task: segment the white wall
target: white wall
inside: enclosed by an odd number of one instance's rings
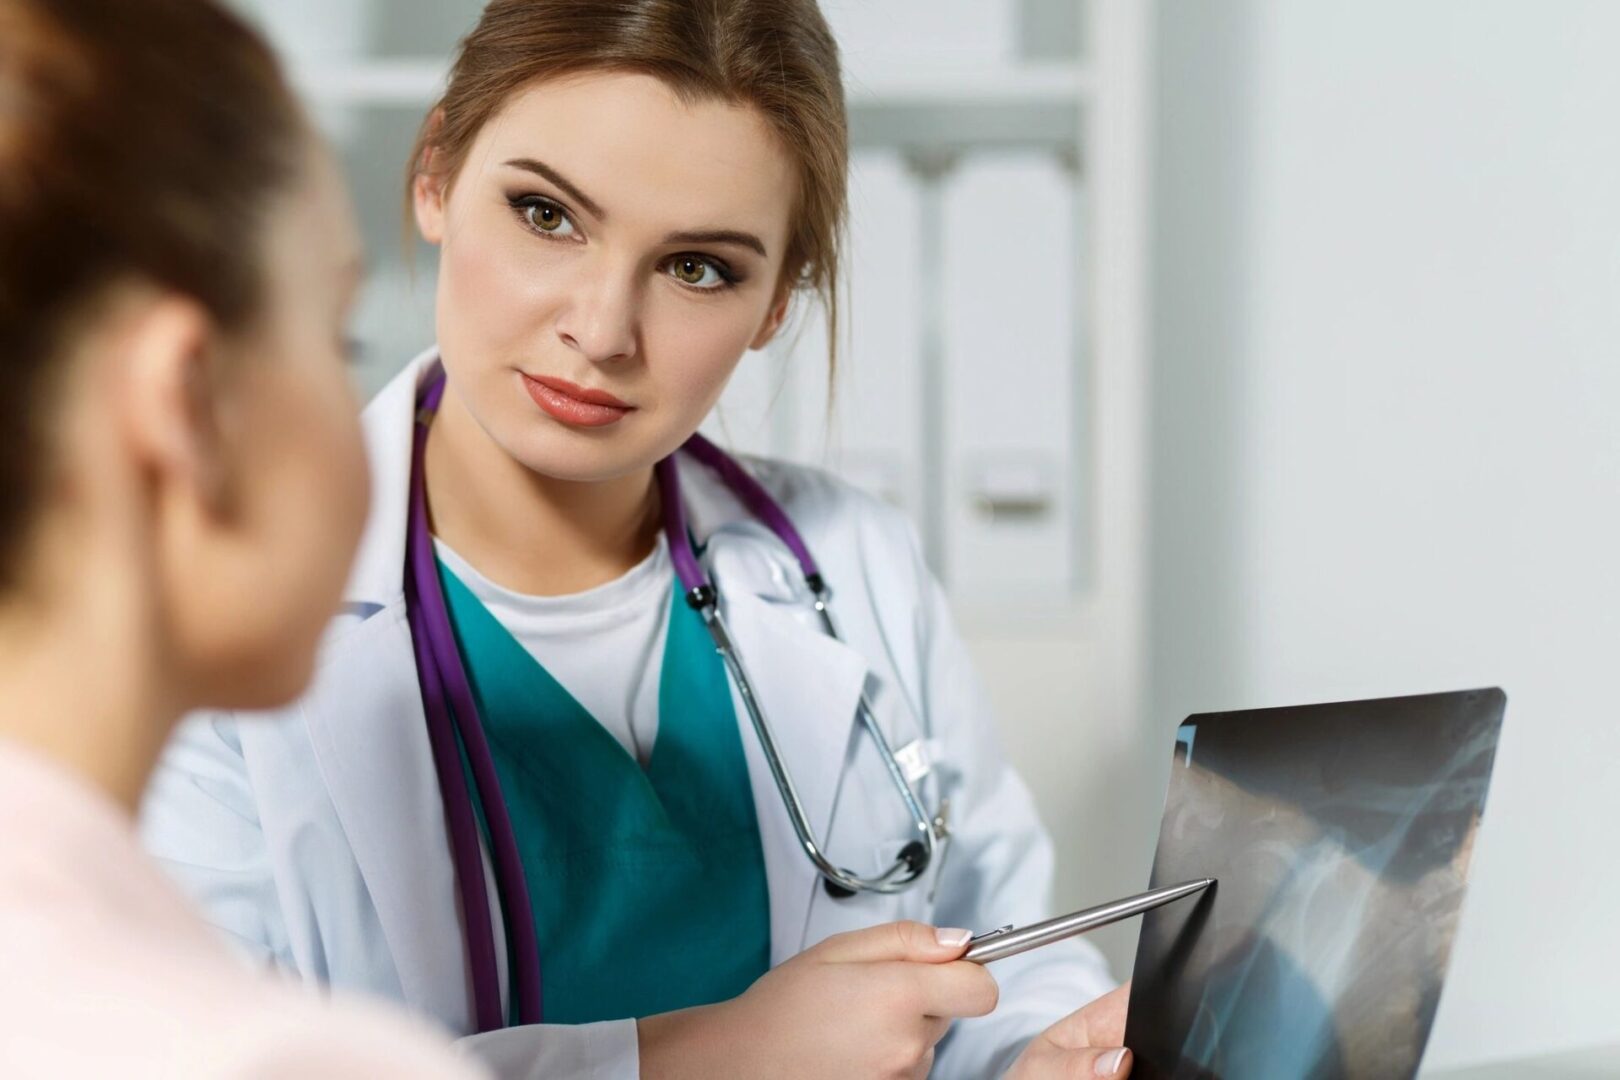
[[[1160,1],[1152,416],[1151,715],[1166,728],[1187,711],[1500,683],[1510,694],[1507,725],[1430,1064],[1470,1061],[1620,1038],[1620,848],[1612,839],[1620,805],[1620,730],[1613,675],[1620,666],[1620,3],[1490,0]]]
[[[1082,411],[1074,420],[1075,461],[1084,497],[1084,601],[1071,618],[1046,619],[1033,609],[1008,618],[957,604],[977,667],[987,683],[1009,758],[1028,781],[1055,841],[1057,863],[1055,906],[1064,911],[1138,891],[1146,886],[1164,793],[1157,766],[1169,733],[1143,729],[1142,681],[1146,495],[1144,477],[1146,222],[1150,194],[1147,173],[1151,6],[1139,0],[1090,0],[1082,7],[1093,89],[1085,111],[1083,145],[1086,208],[1081,226],[1085,268],[1071,304],[1084,332],[1086,364]],[[1090,934],[1121,979],[1129,976],[1138,926],[1131,920]]]

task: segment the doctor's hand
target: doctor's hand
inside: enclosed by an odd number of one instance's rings
[[[638,1022],[643,1080],[683,1080],[688,1077],[877,1078],[884,1080],[922,1080],[932,1067],[935,1046],[954,1018],[987,1015],[998,1003],[998,985],[982,965],[960,961],[970,932],[939,930],[916,922],[898,922],[834,936],[763,975],[740,997],[718,1004],[647,1018]]]
[[[1092,1080],[1116,1080],[1129,1076],[1132,1063],[1130,1052],[1123,1047],[1130,986],[1128,982],[1058,1021],[1033,1040],[1005,1076],[1004,1080]]]

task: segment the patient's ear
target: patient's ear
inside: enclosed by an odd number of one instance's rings
[[[215,321],[200,304],[182,297],[168,296],[154,300],[135,315],[119,345],[125,436],[131,456],[157,483],[189,492],[205,508],[217,512],[223,500],[225,471],[220,435],[219,398],[216,392],[220,342]]]

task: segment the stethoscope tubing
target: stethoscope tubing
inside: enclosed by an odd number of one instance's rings
[[[664,526],[671,550],[681,550],[681,557],[673,560],[689,605],[699,611],[742,699],[801,847],[835,895],[846,896],[863,891],[888,894],[902,891],[921,877],[934,857],[936,839],[932,821],[919,802],[873,712],[863,689],[857,706],[858,718],[878,747],[886,772],[909,812],[916,835],[889,869],[878,877],[866,878],[834,864],[822,850],[758,697],[718,605],[718,593],[692,550],[677,468],[672,457],[658,463],[655,472],[660,489]],[[702,463],[716,470],[725,484],[793,553],[812,593],[823,633],[842,641],[830,610],[830,591],[800,534],[778,504],[735,460],[697,433],[683,447]]]
[[[505,1026],[493,924],[485,881],[477,818],[460,769],[461,756],[455,745],[458,736],[483,808],[493,866],[512,947],[512,988],[520,1024],[541,1022],[541,976],[537,935],[532,918],[510,916],[532,911],[526,874],[491,752],[451,624],[437,572],[422,478],[429,419],[436,411],[445,386],[442,375],[426,390],[413,438],[413,472],[407,557],[411,564],[411,591],[416,601],[411,619],[413,641],[425,642],[426,664],[418,644],[418,668],[430,732],[439,729],[434,746],[436,767],[442,786],[456,876],[461,886],[477,1023],[480,1031],[498,1030]]]
[[[505,1027],[492,908],[485,882],[480,825],[461,765],[463,752],[480,803],[512,958],[511,980],[519,1024],[542,1022],[541,966],[529,890],[514,830],[438,578],[423,477],[427,433],[447,384],[441,371],[430,380],[419,403],[412,448],[412,475],[407,527],[406,608],[435,767],[443,798],[453,866],[462,904],[477,1030],[483,1033]],[[872,711],[863,689],[857,717],[876,745],[887,774],[910,814],[916,835],[886,872],[868,879],[836,865],[824,854],[718,603],[718,597],[693,548],[673,456],[654,469],[661,495],[663,523],[674,567],[690,605],[700,613],[748,715],[803,851],[834,896],[901,892],[925,873],[936,852],[936,832]],[[682,449],[718,474],[727,487],[794,555],[813,594],[823,632],[841,641],[830,607],[830,592],[806,544],[782,508],[740,464],[700,435],[693,435]]]

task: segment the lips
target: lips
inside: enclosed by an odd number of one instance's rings
[[[635,409],[607,392],[578,386],[565,380],[543,376],[533,376],[523,373],[522,377],[526,390],[538,407],[558,421],[570,426],[592,428],[615,424]]]

